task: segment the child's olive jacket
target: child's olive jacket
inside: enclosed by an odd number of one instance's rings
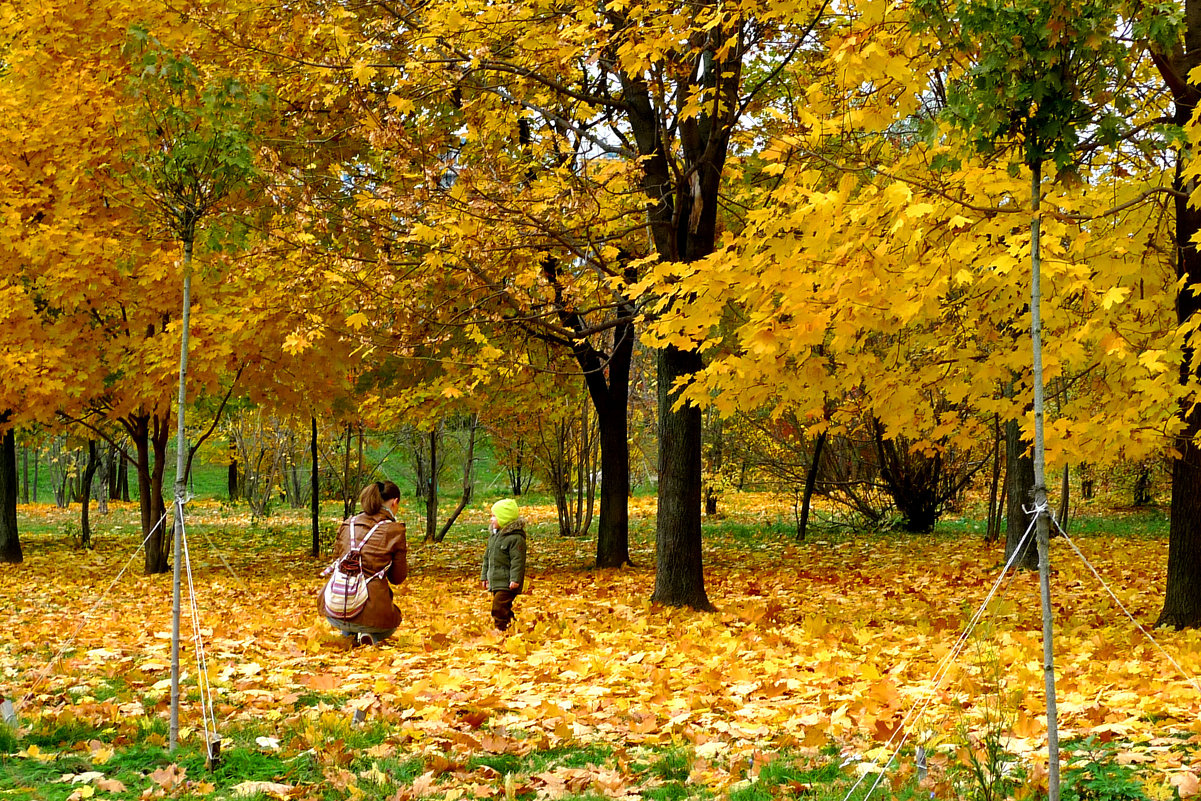
[[[511,582],[522,586],[524,581],[526,558],[526,544],[525,519],[520,517],[489,535],[481,573],[481,580],[487,582],[489,591],[509,590]]]

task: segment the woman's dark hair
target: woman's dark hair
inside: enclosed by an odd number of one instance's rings
[[[400,489],[395,483],[386,480],[373,482],[362,489],[359,496],[359,504],[364,514],[375,515],[382,509],[385,501],[400,498]]]

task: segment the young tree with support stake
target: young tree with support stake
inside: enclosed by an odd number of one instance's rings
[[[128,52],[136,68],[130,89],[140,102],[140,112],[130,121],[141,149],[132,154],[129,174],[140,195],[148,202],[150,213],[178,240],[182,248],[183,291],[177,411],[177,455],[174,501],[172,664],[171,710],[169,748],[176,748],[179,726],[179,652],[183,515],[190,458],[185,431],[189,322],[194,248],[199,228],[248,185],[256,173],[250,136],[254,115],[266,100],[230,77],[206,82],[198,67],[189,59],[161,46],[144,27],[135,26],[130,32]]]
[[[1030,260],[1031,274],[1030,327],[1034,399],[1034,510],[1039,557],[1048,735],[1048,790],[1051,801],[1059,799],[1059,769],[1049,577],[1049,516],[1045,472],[1043,360],[1041,318],[1040,205],[1043,189],[1042,170],[1049,161],[1061,170],[1071,170],[1082,128],[1093,124],[1111,139],[1116,138],[1117,121],[1092,105],[1115,85],[1115,80],[1125,69],[1125,53],[1112,34],[1118,24],[1114,6],[1101,0],[1073,3],[1009,0],[999,3],[959,0],[945,5],[939,0],[921,0],[917,9],[927,15],[918,27],[933,26],[954,55],[968,59],[963,75],[954,79],[948,88],[946,118],[966,132],[976,149],[987,154],[1013,147],[1020,148],[1020,163],[1030,171]]]

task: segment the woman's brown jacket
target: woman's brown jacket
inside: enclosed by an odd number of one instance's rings
[[[375,574],[390,564],[383,577],[368,582],[368,602],[361,612],[347,621],[368,628],[385,630],[397,628],[401,620],[400,610],[393,603],[392,584],[401,584],[407,576],[407,545],[405,524],[395,520],[386,508],[375,515],[360,514],[340,524],[333,549],[334,559],[339,559],[350,550],[350,521],[354,520],[356,540],[360,542],[377,522],[384,521],[361,549],[363,570],[368,574]],[[318,593],[318,612],[325,617],[324,593]]]

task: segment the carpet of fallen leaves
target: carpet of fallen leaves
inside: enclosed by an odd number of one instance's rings
[[[591,570],[594,541],[558,538],[553,508],[532,508],[528,589],[518,600],[516,629],[503,638],[492,629],[477,581],[486,511],[471,510],[463,533],[436,545],[422,545],[411,520],[410,578],[397,593],[405,621],[395,638],[380,647],[346,650],[313,611],[324,560],[308,556],[302,518],[252,524],[223,506],[196,504],[190,508],[192,574],[219,728],[254,723],[261,732],[294,731],[350,709],[394,726],[393,748],[419,753],[514,750],[599,741],[630,745],[686,742],[700,760],[692,778],[721,793],[765,750],[839,748],[846,757],[870,760],[888,755],[901,741],[952,756],[966,729],[986,727],[1000,700],[1009,718],[1011,750],[1027,755],[1036,775],[1046,739],[1038,576],[1023,574],[1006,580],[956,660],[947,659],[1000,573],[1002,549],[969,536],[841,536],[796,543],[784,532],[706,538],[706,586],[716,614],[652,606],[654,535],[638,534],[631,545],[635,568]],[[95,724],[166,714],[170,651],[171,575],[143,577],[131,511],[126,525],[101,529],[94,551],[79,551],[58,533],[25,537],[25,564],[0,569],[0,694],[17,702],[21,716],[66,715]],[[1194,794],[1201,769],[1177,745],[1201,734],[1201,693],[1192,677],[1201,669],[1201,633],[1154,630],[1155,645],[1130,620],[1061,538],[1054,541],[1055,656],[1061,738],[1093,736],[1119,745],[1120,758],[1154,774],[1163,796]],[[1089,535],[1075,541],[1126,609],[1149,631],[1162,604],[1166,540]],[[762,498],[734,502],[728,518],[765,528],[777,512]],[[200,709],[192,702],[183,711],[184,738],[199,738]],[[634,501],[640,532],[653,531],[654,501]],[[25,513],[71,521],[77,511],[23,507]],[[97,701],[94,688],[119,680],[130,691]],[[193,650],[188,642],[184,670],[194,675]],[[621,797],[619,772],[604,792]],[[336,759],[326,780],[338,782]]]

